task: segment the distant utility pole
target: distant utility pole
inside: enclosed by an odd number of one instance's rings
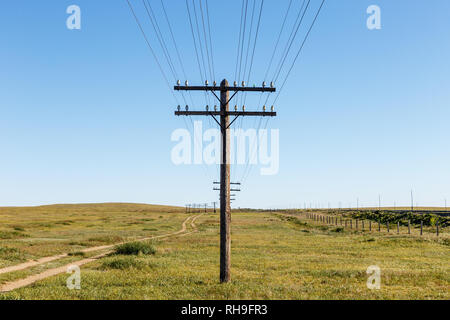
[[[444,199],[445,205],[445,211],[447,211],[447,199]]]
[[[411,190],[411,211],[414,211],[414,201],[413,194],[413,190]]]
[[[379,210],[381,210],[381,195],[379,195],[378,199],[379,197],[378,201],[379,199],[378,204]]]
[[[357,198],[357,210],[359,210],[359,198]]]
[[[234,111],[229,111],[229,103],[238,92],[275,92],[272,82],[269,88],[265,83],[260,87],[245,87],[245,82],[242,82],[242,86],[238,86],[236,82],[231,88],[225,78],[218,87],[214,81],[213,86],[209,86],[207,81],[204,86],[189,86],[186,80],[185,86],[180,86],[179,82],[173,89],[177,91],[211,91],[220,103],[220,111],[216,110],[210,111],[208,105],[205,111],[190,111],[187,105],[185,111],[181,111],[180,105],[175,113],[176,116],[211,116],[221,129],[222,141],[222,147],[220,171],[220,282],[230,282],[230,265],[231,243],[230,226],[231,218],[230,195],[230,134],[229,127],[240,117],[254,116],[273,117],[277,115],[271,107],[271,112],[266,112],[266,106],[263,107],[263,112],[253,112],[245,111],[245,106],[243,106],[242,111],[238,111],[236,106]],[[230,122],[230,116],[234,116],[234,119]],[[217,96],[216,92],[220,92],[220,98]],[[220,122],[217,120],[216,116],[220,116]],[[234,94],[230,98],[230,91]]]

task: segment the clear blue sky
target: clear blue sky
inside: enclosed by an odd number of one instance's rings
[[[217,166],[174,166],[169,156],[174,143],[169,140],[173,130],[191,124],[173,115],[176,104],[144,41],[125,1],[87,0],[34,1],[16,0],[0,4],[0,205],[30,205],[55,203],[104,202],[139,202],[182,205],[194,202],[213,202],[218,195],[212,189],[212,181],[217,179]],[[273,176],[260,176],[258,166],[252,169],[234,206],[283,207],[301,206],[305,203],[355,206],[357,196],[363,206],[374,205],[381,193],[382,205],[408,204],[411,188],[419,205],[444,205],[444,197],[450,199],[449,131],[450,109],[450,2],[446,0],[423,1],[397,0],[328,0],[276,105],[278,117],[268,122],[268,128],[280,129],[280,172]],[[209,0],[212,23],[215,68],[218,78],[233,80],[238,42],[241,1]],[[251,81],[261,83],[289,0],[266,0]],[[190,82],[198,83],[199,77],[184,0],[165,1]],[[372,4],[380,5],[382,12],[382,30],[369,31],[366,26],[366,8]],[[82,30],[66,29],[66,8],[74,3],[82,9]],[[161,61],[163,56],[140,1],[132,0]],[[168,44],[170,40],[160,9],[159,0],[151,0],[159,19]],[[233,167],[233,176],[239,179],[244,169]],[[256,108],[259,96],[248,99],[248,105]],[[245,119],[242,126],[254,126],[254,119]],[[196,95],[195,102],[202,107],[202,95]],[[311,0],[311,8],[317,8],[320,0]],[[211,120],[203,119],[205,127],[213,126]],[[295,12],[287,19],[292,25]]]

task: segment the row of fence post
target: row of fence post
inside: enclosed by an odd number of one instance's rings
[[[318,222],[329,224],[339,225],[338,222],[338,217],[329,216],[325,216],[320,214],[310,213],[306,213],[307,217],[308,218]],[[353,229],[353,219],[347,220],[349,219],[344,219],[344,222],[342,218],[343,217],[339,217],[339,222],[341,226],[345,226],[346,229],[348,225],[348,220],[350,225],[350,229]],[[411,222],[412,221],[408,220],[408,234],[411,234]],[[420,225],[420,235],[423,236],[423,223],[421,220]],[[436,235],[439,236],[439,224],[440,223],[436,222]],[[389,222],[386,222],[386,229],[389,234],[390,231],[390,226]],[[400,234],[400,222],[397,222],[397,234]],[[365,229],[364,220],[361,220],[362,231],[366,230]],[[356,231],[359,228],[358,221],[361,221],[356,219],[355,222]],[[373,221],[369,220],[369,231],[372,231],[372,222]],[[381,232],[381,223],[382,222],[378,221],[378,232]]]

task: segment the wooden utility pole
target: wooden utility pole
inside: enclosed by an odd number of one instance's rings
[[[220,268],[220,282],[230,282],[230,265],[231,243],[230,227],[231,219],[230,194],[231,190],[230,185],[230,135],[229,128],[239,117],[256,116],[269,116],[271,117],[276,116],[272,106],[271,112],[266,112],[264,105],[263,112],[255,112],[245,111],[245,107],[239,112],[236,107],[234,111],[229,111],[229,103],[238,92],[275,92],[276,90],[272,85],[267,88],[264,82],[262,87],[245,87],[244,81],[240,87],[235,81],[233,88],[229,86],[228,82],[225,78],[218,87],[214,82],[214,86],[208,86],[207,82],[205,86],[189,86],[186,81],[185,87],[179,84],[173,88],[178,91],[211,91],[220,103],[220,111],[215,110],[211,110],[207,107],[206,111],[190,111],[187,105],[185,111],[181,111],[178,105],[178,111],[174,112],[176,116],[188,116],[192,115],[203,116],[211,116],[220,127],[222,138],[222,149],[220,171]],[[220,98],[216,95],[216,91],[220,91]],[[230,122],[230,116],[234,116],[234,119]],[[220,123],[217,119],[216,116],[220,116]],[[230,91],[234,94],[230,98]]]
[[[226,112],[229,112],[229,91],[225,89],[228,87],[228,83],[225,79],[221,84],[220,99],[220,109],[221,113],[220,118],[220,123],[222,139],[222,149],[220,171],[220,236],[220,282],[226,282],[230,281],[230,267],[231,241],[230,226],[231,218],[230,195],[230,133],[228,129],[230,124],[229,117]]]

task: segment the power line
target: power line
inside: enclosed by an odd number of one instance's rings
[[[213,51],[212,42],[211,31],[210,16],[209,11],[208,0],[205,0],[207,17],[208,25],[208,29],[210,44],[210,50],[212,66],[213,74],[213,81],[216,80],[215,77],[215,71],[214,62]]]
[[[240,80],[236,77],[238,77],[238,70],[240,54],[241,42],[242,35],[243,17],[244,13],[245,1],[243,0],[242,1],[241,15],[240,26],[239,37],[237,53],[236,62],[235,73],[234,80],[236,81]]]
[[[205,75],[205,80],[208,78],[207,75],[206,65],[205,62],[203,50],[202,39],[201,41],[200,30],[198,20],[197,11],[194,0],[192,0],[193,9],[194,13],[195,20],[197,33],[199,44],[199,48],[201,55],[203,68]]]
[[[268,75],[272,66],[276,52],[278,48],[285,25],[292,5],[293,0],[290,0],[284,19],[282,25],[281,29],[272,54],[266,73],[264,77],[264,80],[267,80]]]
[[[282,69],[288,55],[291,47],[293,43],[303,20],[303,18],[308,8],[310,1],[309,0],[306,9],[305,6],[306,0],[303,0],[301,7],[297,15],[287,42],[283,51],[282,52],[280,60],[276,66],[274,75],[271,80],[276,83],[278,79],[278,76]],[[269,94],[263,104],[267,105],[269,98]],[[303,16],[302,14],[303,11]]]
[[[188,0],[186,0],[186,5],[189,21],[189,23],[193,40],[196,56],[198,68],[199,68],[200,80],[202,82],[204,82],[202,69],[198,52],[193,23],[191,18],[191,14]],[[205,91],[204,96],[205,100],[205,104],[209,104],[208,103],[207,93]]]
[[[261,3],[261,5],[259,15],[256,32],[252,55],[251,61],[249,69],[248,80],[249,82],[251,72],[253,67],[254,58],[255,54],[256,46],[257,43],[260,26],[262,14],[264,4],[264,0],[262,0]]]
[[[207,34],[205,25],[205,21],[204,16],[202,2],[203,1],[199,0],[199,5],[201,13],[202,22],[204,37],[206,50],[208,62],[208,66],[209,68],[211,81],[215,80],[214,79],[212,72],[212,68],[211,63],[209,49],[208,45]]]
[[[259,31],[261,20],[264,3],[264,0],[261,0],[261,4],[257,26],[253,48],[252,56],[251,60],[251,64],[249,69],[248,78],[247,82],[249,82],[255,54],[256,47]],[[250,156],[252,156],[253,152],[250,152],[247,161],[246,166],[244,170],[243,179],[246,179],[246,171],[247,171],[249,166],[250,160]],[[256,131],[257,136],[261,127],[262,119],[260,117],[258,127]],[[256,144],[256,139],[253,143],[251,150],[255,149],[254,145]],[[246,103],[247,93],[245,93],[244,98],[244,104]],[[260,97],[261,98],[263,94],[263,92],[262,91]],[[249,172],[247,174],[249,174],[250,170]]]
[[[310,27],[305,37],[299,50],[298,51],[296,56],[290,68],[282,85],[275,99],[273,104],[275,104],[279,97],[287,81],[292,70],[307,40],[312,29],[313,28],[318,17],[325,2],[325,0],[322,0],[322,2],[318,10]]]
[[[239,66],[238,81],[239,83],[241,80],[242,60],[243,56],[243,51],[245,40],[245,35],[247,18],[248,2],[248,0],[246,0],[245,11],[244,17],[243,32],[242,42],[241,49]]]
[[[161,72],[168,87],[172,94],[177,104],[179,104],[177,97],[175,95],[172,90],[166,75],[159,60],[152,47],[144,30],[137,16],[136,15],[134,10],[129,0],[126,0],[131,11],[140,30],[144,38],[146,43],[152,54],[159,68],[160,72]]]
[[[251,81],[250,80],[250,77],[253,66],[254,59],[256,47],[260,26],[263,8],[264,4],[264,0],[261,1],[261,6],[260,8],[258,21],[257,26],[253,48],[252,54],[251,61],[248,74],[248,78],[247,82]],[[247,93],[245,93],[244,100],[244,104],[246,103]]]
[[[278,71],[275,73],[274,82],[277,82],[279,76],[283,68],[285,62],[288,56],[299,30],[309,6],[311,0],[308,0],[306,7],[304,10],[302,9],[304,8],[305,0],[304,0],[295,24],[290,36],[288,42],[277,69]],[[301,14],[301,18],[299,22],[299,19],[299,18]]]
[[[143,3],[150,21],[152,25],[158,40],[162,48],[163,52],[168,64],[171,69],[175,81],[176,81],[178,77],[175,70],[171,57],[166,44],[163,37],[158,25],[157,21],[152,8],[149,2],[144,0],[142,0]]]
[[[182,69],[183,74],[185,78],[186,81],[187,79],[187,77],[183,62],[182,61],[181,55],[176,42],[174,35],[173,30],[171,26],[170,20],[167,13],[163,0],[161,0],[161,4],[166,21],[168,25],[171,37],[177,54],[178,60]]]
[[[317,19],[319,15],[325,1],[326,0],[322,0],[322,2],[309,29],[296,56],[287,74],[282,86],[279,91],[273,103],[274,106],[279,97],[281,92],[284,87],[289,76],[299,56]],[[295,32],[288,50],[286,54],[288,54],[292,45],[292,44],[296,37],[296,35],[301,24],[304,16],[309,6],[310,0],[308,0],[308,3],[304,11],[301,19],[297,26],[296,32]],[[245,181],[251,171],[251,167],[248,162],[245,169],[244,174],[242,181],[243,182]],[[299,14],[302,12],[303,6],[299,13]],[[259,130],[261,122],[258,126],[258,130]],[[269,97],[268,95],[266,102],[266,104]],[[268,119],[266,125],[266,127],[268,123]],[[284,61],[281,67],[282,68]]]
[[[186,80],[188,79],[180,52],[177,45],[172,27],[171,26],[170,20],[167,13],[163,0],[161,0],[161,4],[166,21],[167,22],[170,33],[176,52],[183,74]],[[192,104],[194,104],[191,92],[189,92],[190,99]]]
[[[186,5],[188,13],[188,15],[191,31],[194,44],[195,51],[198,65],[200,75],[200,79],[202,83],[203,81],[203,77],[201,65],[196,42],[195,34],[191,17],[191,13],[189,8],[189,4],[188,0],[186,0]]]
[[[254,19],[256,4],[256,0],[253,0],[252,15],[251,13],[250,27],[247,46],[246,55],[244,66],[243,76],[244,82],[246,78],[247,66],[249,57],[251,41],[252,39],[253,23]]]

